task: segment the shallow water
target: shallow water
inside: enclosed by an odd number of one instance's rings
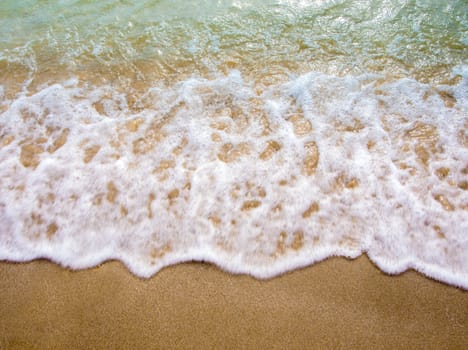
[[[232,272],[246,272],[258,277],[269,277],[335,255],[355,257],[365,252],[385,272],[397,273],[412,267],[438,280],[468,288],[468,184],[468,75],[467,60],[468,20],[465,1],[275,1],[141,1],[137,5],[124,1],[7,1],[0,4],[1,113],[0,118],[0,259],[19,261],[45,257],[75,269],[92,266],[108,259],[120,259],[136,274],[148,277],[166,265],[188,260],[209,260]]]

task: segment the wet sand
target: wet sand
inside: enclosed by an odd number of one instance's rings
[[[353,261],[336,258],[265,281],[257,280],[248,276],[228,274],[209,264],[191,263],[168,267],[147,281],[130,274],[119,262],[111,262],[86,271],[69,271],[47,261],[38,261],[24,264],[0,263],[0,349],[238,349],[368,348],[373,349],[463,349],[468,343],[468,293],[462,290],[430,280],[413,271],[397,276],[385,275],[372,265],[365,256]]]

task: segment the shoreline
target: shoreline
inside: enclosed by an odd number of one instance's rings
[[[114,261],[86,270],[72,271],[45,260],[23,263],[1,262],[0,307],[3,311],[0,320],[0,349],[122,348],[174,348],[178,349],[199,348],[327,348],[462,348],[468,341],[465,330],[468,326],[468,304],[467,291],[429,279],[412,270],[395,276],[386,275],[375,267],[367,257],[362,256],[354,260],[336,257],[268,280],[259,280],[246,275],[232,275],[213,265],[204,263],[186,263],[168,267],[148,279],[142,279],[130,273],[121,263]]]

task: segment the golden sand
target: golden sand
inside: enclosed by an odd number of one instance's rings
[[[131,274],[119,262],[111,262],[86,271],[71,271],[46,261],[23,264],[0,263],[0,349],[240,349],[331,349],[335,348],[358,349],[463,349],[468,343],[468,295],[465,291],[430,280],[413,271],[397,276],[385,275],[372,265],[367,258],[361,257],[354,261],[336,258],[269,280],[257,280],[248,276],[228,274],[211,265],[196,263],[183,264],[167,268],[150,279],[142,280]]]

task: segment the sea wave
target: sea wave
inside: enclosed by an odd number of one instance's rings
[[[19,261],[47,258],[70,268],[87,268],[109,259],[121,259],[136,275],[149,277],[165,266],[188,260],[210,261],[229,271],[266,278],[336,255],[354,258],[365,253],[385,272],[398,273],[413,268],[433,278],[468,289],[468,213],[468,141],[466,116],[468,99],[466,67],[460,66],[454,72],[460,82],[455,85],[430,85],[411,79],[393,79],[375,74],[337,76],[314,71],[267,84],[260,78],[245,77],[237,70],[208,79],[195,76],[175,82],[160,81],[130,98],[126,90],[111,84],[94,84],[75,78],[3,99],[0,121],[0,259]]]

